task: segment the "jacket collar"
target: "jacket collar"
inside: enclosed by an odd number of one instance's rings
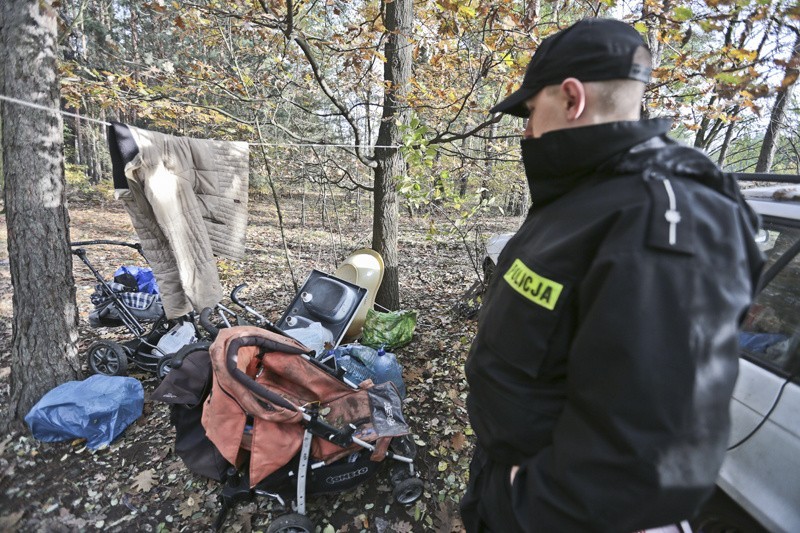
[[[654,137],[663,135],[669,130],[670,121],[666,119],[651,119],[649,120],[615,122],[549,132],[536,139],[525,139],[521,141],[522,157],[531,194],[532,209],[537,209],[550,202],[576,187],[587,178],[598,174],[602,175],[611,171],[616,160],[634,146]]]

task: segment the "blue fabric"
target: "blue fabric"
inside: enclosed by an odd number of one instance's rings
[[[741,347],[750,351],[755,352],[765,353],[768,348],[773,345],[787,339],[787,335],[770,333],[762,333],[740,332],[739,337],[739,342]]]
[[[151,268],[147,267],[127,266],[121,266],[114,272],[114,277],[126,273],[135,277],[139,288],[139,292],[151,294],[159,294],[158,286]]]
[[[58,386],[47,393],[38,401],[24,418],[35,439],[47,442],[54,442],[78,438],[87,438],[87,448],[94,449],[108,445],[132,423],[141,416],[144,400],[143,386],[136,378],[95,374],[83,381],[71,381]]]

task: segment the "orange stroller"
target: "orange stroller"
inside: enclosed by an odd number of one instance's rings
[[[374,386],[369,379],[354,388],[341,378],[342,373],[320,362],[299,342],[274,332],[252,326],[239,326],[220,330],[209,351],[213,376],[212,388],[203,406],[202,423],[207,436],[231,467],[222,493],[223,509],[217,521],[217,528],[222,526],[229,508],[238,501],[251,498],[253,494],[268,495],[283,502],[287,487],[295,496],[294,513],[282,516],[271,524],[267,532],[314,531],[314,525],[305,514],[306,494],[338,492],[352,488],[374,475],[385,458],[395,461],[391,476],[395,501],[408,505],[417,500],[423,492],[423,483],[415,474],[413,464],[415,449],[402,413],[400,396],[395,386],[389,382]]]

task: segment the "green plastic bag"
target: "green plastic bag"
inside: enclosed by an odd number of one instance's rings
[[[378,312],[370,309],[367,312],[362,334],[361,344],[377,349],[382,346],[388,351],[405,345],[411,342],[416,325],[417,312],[408,310],[384,312]]]

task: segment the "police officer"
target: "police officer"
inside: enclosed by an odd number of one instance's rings
[[[729,403],[737,372],[737,327],[750,302],[763,259],[753,240],[758,221],[740,196],[737,184],[697,150],[682,146],[667,138],[668,120],[640,120],[641,101],[650,72],[650,54],[638,32],[620,20],[586,19],[542,41],[531,60],[520,88],[491,110],[528,119],[521,150],[533,205],[524,223],[503,250],[465,367],[469,384],[468,411],[477,439],[467,492],[462,502],[462,516],[468,532],[630,532],[680,523],[691,517],[712,490],[725,452],[729,431]]]

